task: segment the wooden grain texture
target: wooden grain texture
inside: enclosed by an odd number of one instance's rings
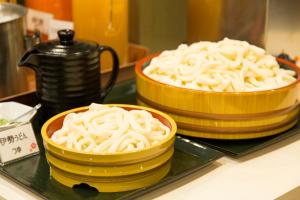
[[[181,88],[158,82],[144,75],[142,69],[148,61],[150,61],[155,55],[146,58],[137,63],[135,70],[137,77],[136,81],[137,83],[138,103],[161,110],[171,115],[177,123],[180,133],[191,136],[210,138],[227,139],[245,139],[262,137],[279,133],[286,130],[296,123],[299,110],[299,100],[300,88],[299,83],[300,79],[289,85],[284,87],[271,90],[252,92],[211,92]],[[279,60],[286,63],[299,74],[299,69],[292,64]]]

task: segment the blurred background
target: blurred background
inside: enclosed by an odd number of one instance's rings
[[[191,43],[203,40],[217,41],[227,37],[234,39],[245,40],[255,45],[265,48],[267,52],[276,55],[282,52],[288,53],[294,58],[299,55],[300,31],[300,13],[298,9],[300,5],[299,0],[224,0],[90,0],[86,1],[80,0],[0,0],[0,2],[6,2],[23,5],[28,9],[25,17],[27,34],[33,34],[38,30],[41,34],[41,41],[57,38],[57,30],[66,28],[75,29],[75,38],[95,41],[103,45],[111,46],[117,51],[123,68],[130,66],[137,60],[149,54],[175,48],[182,43]],[[110,71],[111,61],[107,54],[102,58],[102,72]]]
[[[300,6],[300,1],[296,0],[287,0],[283,1],[277,0],[167,0],[91,0],[87,1],[77,0],[0,0],[0,2],[9,2],[21,4],[28,8],[27,19],[27,28],[28,32],[37,30],[41,31],[43,40],[56,38],[56,30],[63,28],[75,28],[77,38],[92,40],[114,47],[117,51],[123,64],[128,61],[128,43],[132,43],[141,45],[147,48],[150,52],[158,52],[163,50],[176,48],[180,43],[191,43],[203,40],[217,41],[225,37],[249,41],[254,44],[266,48],[271,53],[276,54],[282,51],[286,51],[291,54],[296,55],[300,38],[299,24],[300,12],[296,12]]]

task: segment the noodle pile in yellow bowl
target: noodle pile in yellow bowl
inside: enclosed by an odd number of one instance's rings
[[[118,104],[114,105],[109,105],[92,104],[88,107],[83,107],[74,109],[58,114],[47,121],[42,128],[42,135],[46,152],[47,159],[50,166],[51,174],[57,181],[67,186],[72,187],[77,184],[84,183],[96,188],[99,192],[117,192],[130,190],[148,186],[157,182],[167,174],[170,169],[170,161],[174,151],[174,147],[175,135],[177,128],[174,120],[167,115],[159,111],[152,109],[139,106]]]

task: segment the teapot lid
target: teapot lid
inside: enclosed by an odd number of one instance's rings
[[[76,56],[86,55],[92,53],[96,51],[98,52],[98,45],[96,42],[92,42],[77,40],[73,40],[75,33],[73,30],[67,29],[63,29],[65,30],[60,30],[58,31],[58,35],[59,39],[51,40],[47,42],[42,42],[35,46],[36,50],[41,53],[47,55],[60,56],[58,57],[69,56]]]

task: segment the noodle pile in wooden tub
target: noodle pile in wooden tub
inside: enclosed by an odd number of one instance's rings
[[[298,97],[300,92],[299,84],[299,68],[294,64],[284,60],[276,58],[266,53],[264,49],[255,46],[243,41],[225,39],[218,42],[200,42],[189,45],[181,45],[175,50],[164,51],[158,55],[150,56],[138,62],[135,69],[137,76],[137,100],[140,105],[152,107],[170,114],[176,122],[178,126],[179,133],[190,136],[217,139],[248,139],[268,136],[280,133],[294,126],[297,122],[299,109]],[[284,64],[287,68],[281,68],[279,63]]]

